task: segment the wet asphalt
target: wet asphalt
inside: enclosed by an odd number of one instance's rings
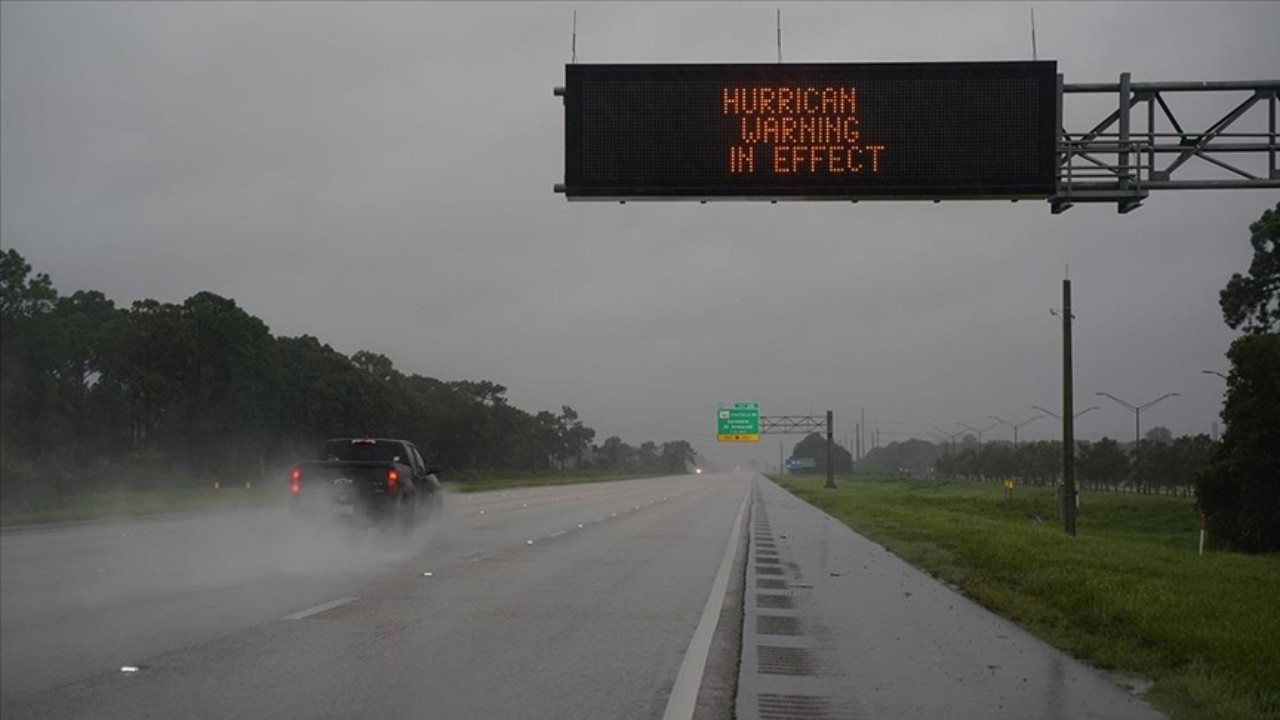
[[[296,524],[284,507],[0,533],[0,718],[662,718],[706,607],[719,619],[697,717],[866,719],[873,718],[1160,718],[1146,703],[1100,674],[980,607],[761,477],[705,475],[449,496],[446,512],[408,538],[317,523]],[[710,597],[727,550],[736,550],[728,599]],[[749,501],[737,547],[727,545],[745,499]]]
[[[1079,719],[1152,720],[1163,717],[1144,702],[1103,675],[976,604],[764,478],[758,478],[753,499],[745,591],[742,658],[736,708],[739,719],[813,717],[851,720],[867,718],[1057,720]]]
[[[294,525],[284,507],[4,534],[0,538],[0,714],[5,718],[546,718],[661,717],[750,484],[749,475],[692,476],[451,496],[443,517],[405,541],[376,532],[349,537],[340,527]]]

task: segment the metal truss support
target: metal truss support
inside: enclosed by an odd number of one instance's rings
[[[760,416],[760,434],[808,434],[814,432],[821,432],[825,427],[825,416]]]
[[[832,411],[827,411],[825,416],[760,416],[760,434],[808,434],[822,431],[825,427],[826,435],[826,483],[824,487],[830,489],[836,488],[834,477],[833,456],[834,420]]]
[[[1059,74],[1059,119],[1057,192],[1050,198],[1051,210],[1056,215],[1081,202],[1115,202],[1121,214],[1139,207],[1152,190],[1183,189],[1245,189],[1280,188],[1280,171],[1277,166],[1280,144],[1277,140],[1277,106],[1280,96],[1280,80],[1225,82],[1171,82],[1133,83],[1126,71],[1116,84],[1064,84]],[[1068,132],[1061,120],[1066,96],[1082,94],[1115,94],[1118,98],[1116,109],[1086,132]],[[1185,130],[1166,97],[1175,94],[1191,94],[1218,102],[1227,97],[1217,120],[1202,130]],[[1245,116],[1260,121],[1261,112],[1249,113],[1256,107],[1266,107],[1265,129],[1239,129]],[[1134,115],[1145,116],[1143,127],[1133,128]],[[1187,168],[1193,158],[1204,162]]]

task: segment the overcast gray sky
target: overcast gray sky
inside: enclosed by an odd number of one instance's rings
[[[1036,10],[1039,57],[1056,61],[1067,82],[1114,82],[1126,70],[1138,81],[1280,78],[1280,3],[577,3],[3,3],[0,7],[0,243],[20,252],[62,292],[98,288],[123,306],[143,297],[176,303],[203,289],[232,298],[279,335],[313,334],[348,355],[362,349],[387,354],[404,373],[502,382],[514,403],[530,411],[572,406],[604,437],[617,433],[630,443],[687,438],[703,453],[731,464],[778,457],[776,438],[753,448],[716,446],[714,415],[719,402],[758,401],[766,415],[836,412],[838,436],[850,435],[860,406],[886,443],[962,422],[983,427],[992,413],[1018,422],[1060,404],[1060,325],[1051,315],[1067,263],[1075,289],[1077,407],[1103,406],[1080,421],[1079,435],[1131,437],[1133,414],[1092,393],[1103,390],[1141,404],[1170,391],[1182,393],[1143,415],[1144,428],[1162,423],[1178,434],[1210,431],[1224,386],[1201,369],[1227,370],[1224,352],[1235,334],[1222,323],[1216,295],[1231,274],[1249,266],[1248,224],[1280,198],[1276,191],[1156,191],[1140,210],[1120,216],[1112,205],[1083,205],[1053,217],[1045,202],[681,203],[569,203],[551,187],[563,179],[563,107],[552,94],[570,57],[571,10],[577,9],[579,63],[774,62],[774,11],[782,7],[784,61],[793,62],[1029,60],[1029,8]],[[1067,129],[1086,129],[1106,113],[1067,100]],[[1175,99],[1175,109],[1202,123],[1225,110],[1223,101],[1204,108]],[[1051,437],[1059,426],[1047,418],[1023,428],[1023,438]]]

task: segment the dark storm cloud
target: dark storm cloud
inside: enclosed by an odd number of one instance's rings
[[[550,90],[563,82],[572,7],[579,9],[578,57],[581,62],[768,62],[775,59],[773,4],[671,4],[4,3],[0,8],[0,236],[66,291],[96,287],[123,304],[145,296],[177,302],[204,288],[231,297],[283,335],[314,334],[348,354],[363,348],[387,354],[407,373],[501,381],[517,404],[534,411],[571,404],[599,431],[635,442],[683,437],[727,459],[776,456],[776,444],[751,450],[715,448],[710,425],[716,402],[757,400],[769,414],[836,411],[842,437],[861,405],[887,441],[997,415],[1025,420],[1032,404],[1057,406],[1060,331],[1047,309],[1058,303],[1063,269],[1069,262],[1077,293],[1077,394],[1084,408],[1099,389],[1141,402],[1175,390],[1183,394],[1143,420],[1182,432],[1208,431],[1223,389],[1203,368],[1225,369],[1224,350],[1232,338],[1216,308],[1217,290],[1248,263],[1247,225],[1277,198],[1275,192],[1154,193],[1143,209],[1121,217],[1109,206],[1083,206],[1054,218],[1043,203],[679,204],[572,204],[550,191],[563,173],[563,109]],[[1280,8],[1267,3],[1037,4],[1039,54],[1057,61],[1068,82],[1106,82],[1129,70],[1135,80],[1254,79],[1277,75]],[[799,62],[1026,59],[1030,55],[1028,4],[783,4],[785,60]],[[1079,428],[1084,436],[1129,434],[1131,415],[1106,406]],[[1106,109],[1068,103],[1068,123],[1093,124]],[[1057,427],[1044,420],[1023,431],[1029,437],[1049,436]],[[1179,109],[1202,122],[1221,107]]]

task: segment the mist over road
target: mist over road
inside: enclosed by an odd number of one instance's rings
[[[449,496],[444,517],[403,542],[377,532],[352,539],[335,528],[292,523],[286,507],[9,532],[0,537],[0,708],[4,717],[400,717],[430,712],[432,717],[660,717],[725,552],[727,539],[751,483],[748,474],[690,476]]]

